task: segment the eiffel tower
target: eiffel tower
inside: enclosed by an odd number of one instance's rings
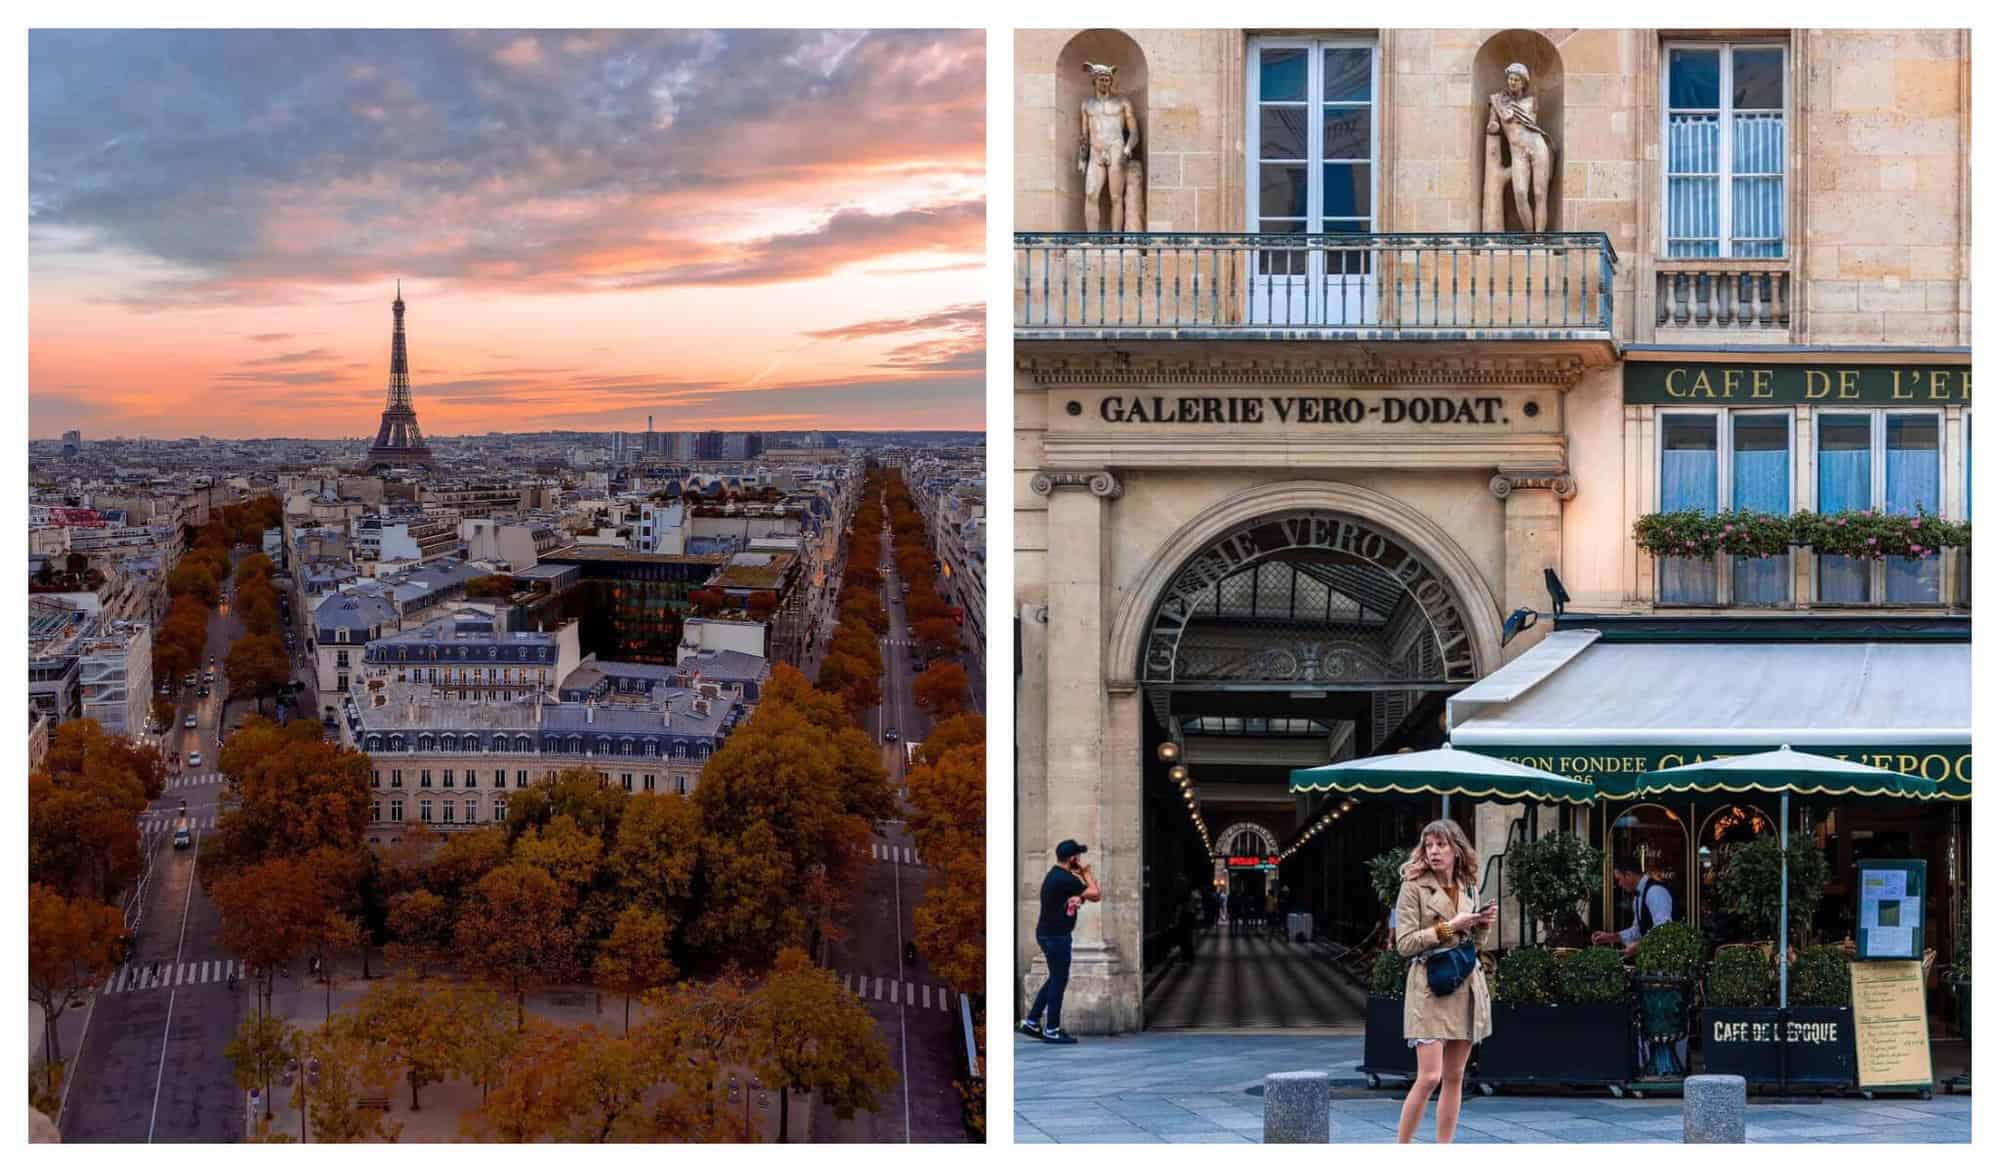
[[[393,304],[394,322],[390,376],[387,401],[376,438],[368,452],[366,467],[369,472],[381,472],[396,467],[420,466],[428,470],[435,469],[432,454],[424,442],[411,399],[404,320],[405,304],[401,297],[399,281],[396,298]]]

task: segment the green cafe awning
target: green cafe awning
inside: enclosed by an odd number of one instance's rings
[[[1738,757],[1788,746],[1798,750],[1929,779],[1946,798],[1969,799],[1971,787],[1970,645],[1962,642],[1606,643],[1592,629],[1554,631],[1517,659],[1449,699],[1450,738],[1456,746],[1587,781],[1602,798],[1630,798],[1643,774],[1718,757]]]
[[[1633,796],[1728,792],[1788,793],[1800,797],[1932,799],[1941,793],[1936,781],[1782,746],[1777,750],[1698,762],[1648,773],[1633,785]]]
[[[1448,745],[1438,749],[1383,755],[1291,771],[1289,788],[1293,792],[1334,792],[1376,795],[1441,795],[1475,800],[1518,801],[1526,799],[1550,802],[1588,803],[1596,799],[1592,786],[1558,774],[1478,753],[1456,750]]]

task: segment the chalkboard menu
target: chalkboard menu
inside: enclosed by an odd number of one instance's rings
[[[1920,961],[1857,961],[1849,966],[1857,1059],[1856,1082],[1863,1090],[1893,1087],[1929,1088],[1933,1077]]]

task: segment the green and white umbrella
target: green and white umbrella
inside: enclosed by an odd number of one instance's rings
[[[1778,952],[1780,1009],[1788,1008],[1789,814],[1791,795],[1926,800],[1940,796],[1937,784],[1931,780],[1830,757],[1792,750],[1788,745],[1775,750],[1735,757],[1719,758],[1647,773],[1637,778],[1632,795],[1638,797],[1691,793],[1740,792],[1778,793],[1780,800],[1780,844],[1781,872]]]
[[[1382,755],[1291,771],[1290,792],[1333,792],[1408,796],[1441,795],[1447,811],[1452,796],[1475,800],[1589,803],[1597,798],[1593,786],[1569,777],[1475,752],[1455,750],[1448,744],[1437,749]]]

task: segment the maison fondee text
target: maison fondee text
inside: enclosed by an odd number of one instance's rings
[[[1628,362],[1624,369],[1625,402],[1629,404],[1776,405],[1880,405],[1963,404],[1970,403],[1971,365],[1776,365]]]

